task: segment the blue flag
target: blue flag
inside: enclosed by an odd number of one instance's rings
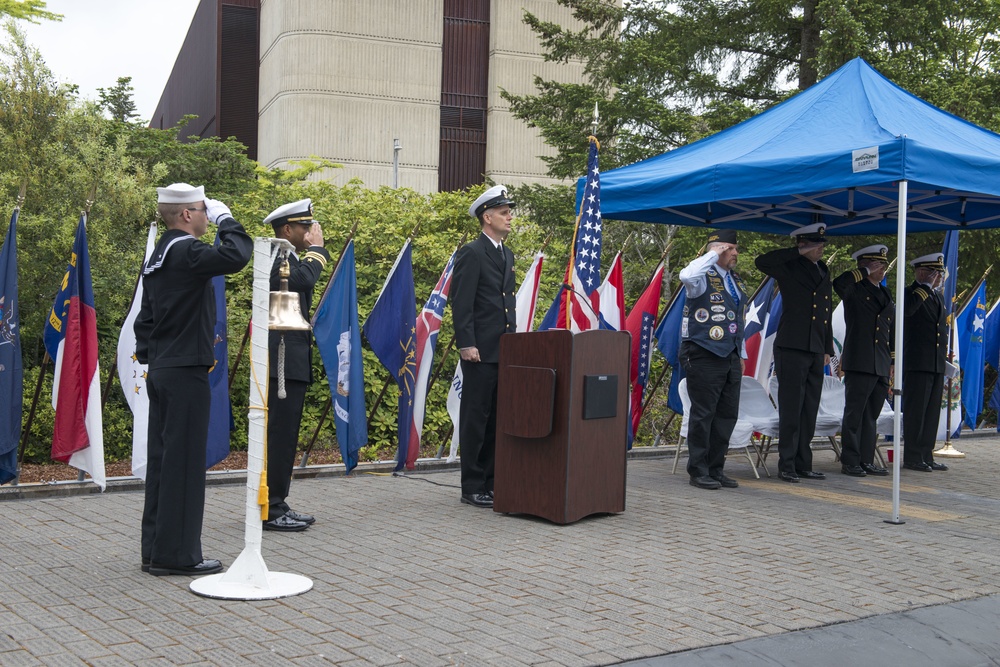
[[[545,315],[542,321],[537,328],[537,331],[546,331],[558,328],[558,322],[559,312],[562,302],[564,293],[566,289],[564,284],[560,289]]]
[[[987,314],[984,331],[984,347],[983,351],[985,363],[990,365],[995,370],[1000,370],[1000,298],[992,306]],[[987,407],[1000,411],[1000,382],[996,382]],[[1000,423],[996,428],[1000,433]]]
[[[0,485],[17,477],[17,458],[23,402],[23,374],[18,309],[18,281],[16,257],[16,224],[20,210],[15,207],[0,254]]]
[[[223,460],[229,455],[231,427],[233,423],[228,385],[228,341],[226,291],[224,274],[211,279],[215,293],[216,319],[214,334],[214,365],[210,371],[209,376],[211,402],[206,453],[206,469],[210,468]],[[222,239],[217,233],[214,245],[218,248]]]
[[[360,449],[368,442],[361,336],[358,321],[354,244],[352,239],[348,244],[328,288],[313,317],[313,334],[326,370],[333,405],[335,429],[341,455],[348,474],[358,465]]]
[[[412,420],[416,354],[416,304],[410,242],[407,240],[388,276],[376,303],[363,326],[363,331],[377,357],[396,381],[399,389],[398,402],[398,447],[396,472],[404,467],[409,444],[410,428]]]
[[[946,232],[942,250],[946,274],[943,290],[943,301],[951,324],[951,317],[956,307],[955,302],[957,282],[957,270],[959,238],[957,229]]]
[[[657,340],[657,347],[664,355],[672,370],[670,383],[668,391],[667,407],[677,414],[684,414],[678,388],[680,380],[684,378],[684,373],[679,361],[679,350],[681,339],[681,320],[686,300],[685,290],[681,287],[654,332],[654,336]]]
[[[984,280],[980,282],[966,306],[956,318],[956,330],[959,348],[959,361],[962,372],[961,392],[965,424],[974,430],[983,405],[984,379],[984,332],[986,317],[986,288]]]

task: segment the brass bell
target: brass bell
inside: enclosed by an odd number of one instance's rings
[[[280,281],[280,291],[270,291],[269,316],[268,328],[272,330],[285,331],[311,331],[310,323],[302,316],[300,296],[298,293],[291,293],[288,289],[288,279],[290,272],[287,258],[283,258],[279,271]]]

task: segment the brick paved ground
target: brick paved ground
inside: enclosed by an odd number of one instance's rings
[[[726,470],[742,484],[738,490],[705,491],[688,486],[686,474],[669,475],[670,458],[642,458],[629,461],[627,511],[622,515],[592,517],[564,527],[524,516],[505,516],[458,504],[458,470],[421,473],[404,478],[370,474],[295,480],[290,499],[298,509],[317,514],[318,523],[303,534],[264,533],[263,557],[271,570],[307,575],[315,588],[297,597],[259,602],[211,600],[191,594],[186,577],[152,577],[139,571],[138,532],[143,494],[136,491],[55,497],[0,495],[4,538],[0,548],[0,659],[1,665],[277,665],[601,665],[1000,593],[1000,491],[996,481],[1000,458],[1000,437],[974,437],[956,443],[968,456],[943,474],[903,471],[901,505],[905,525],[889,525],[891,479],[844,477],[829,450],[816,452],[816,469],[828,472],[828,480],[794,485],[771,479],[755,480],[746,461],[733,457]],[[243,548],[244,485],[209,486],[204,533],[205,555],[231,563]]]

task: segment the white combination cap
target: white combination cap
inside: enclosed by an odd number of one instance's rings
[[[826,228],[826,223],[815,223],[810,225],[795,229],[789,234],[792,238],[816,242],[826,242],[825,234]]]
[[[283,205],[279,207],[269,214],[264,220],[264,224],[270,224],[275,227],[279,227],[287,223],[299,223],[307,225],[311,225],[314,221],[313,214],[313,210],[310,198],[307,198]]]
[[[506,186],[501,185],[497,185],[488,189],[473,202],[469,208],[469,213],[471,217],[478,219],[483,212],[490,208],[506,205],[512,207],[517,206],[515,202],[508,198]]]
[[[877,260],[887,262],[888,247],[882,244],[875,244],[863,248],[855,252],[851,255],[854,260]]]

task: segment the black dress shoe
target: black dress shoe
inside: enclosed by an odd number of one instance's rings
[[[737,481],[723,474],[713,475],[712,479],[716,480],[722,487],[727,488],[738,488],[739,485]]]
[[[917,471],[930,472],[934,469],[930,466],[921,462],[915,463],[904,462],[903,465],[904,468]]]
[[[779,472],[779,478],[786,482],[795,483],[799,483],[800,480],[797,474],[793,473],[785,472]]]
[[[945,464],[932,461],[931,462],[924,464],[929,466],[932,470],[937,471],[945,471],[950,468]]]
[[[868,475],[881,476],[886,476],[890,473],[886,468],[880,467],[873,464],[867,463],[861,463],[860,466]]]
[[[198,576],[212,574],[219,572],[223,569],[221,562],[215,559],[206,559],[197,564],[189,566],[172,566],[150,563],[149,573],[155,576],[181,575],[194,576]]]
[[[801,478],[819,480],[825,479],[825,474],[820,472],[812,471],[801,471],[797,470],[796,474]]]
[[[262,528],[269,531],[290,532],[299,532],[305,530],[310,526],[307,523],[293,519],[287,513],[283,515],[270,520],[262,522]]]
[[[850,476],[861,477],[866,477],[866,471],[863,466],[857,465],[842,465],[842,473]]]
[[[461,494],[461,501],[462,503],[484,508],[493,508],[493,497],[488,493],[475,493],[473,494]]]
[[[315,518],[311,515],[306,514],[297,512],[293,510],[289,509],[284,516],[287,516],[296,521],[304,523],[308,525],[315,523]]]
[[[141,571],[144,573],[148,573],[150,569],[150,560],[147,558],[141,558]]]
[[[721,488],[722,484],[716,479],[710,476],[694,476],[690,478],[690,485],[703,489],[716,490]]]

